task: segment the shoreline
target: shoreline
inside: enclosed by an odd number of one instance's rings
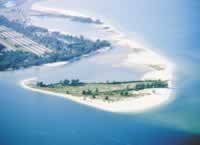
[[[99,20],[103,23],[101,24],[97,24],[93,23],[93,25],[97,28],[97,32],[98,31],[104,32],[107,36],[109,41],[112,43],[113,47],[118,46],[116,47],[121,47],[133,50],[133,53],[129,54],[122,64],[123,65],[132,67],[132,65],[141,65],[152,69],[152,71],[144,75],[141,79],[155,79],[168,80],[172,81],[173,79],[174,66],[175,65],[170,62],[163,56],[157,54],[149,48],[145,47],[144,45],[133,40],[128,38],[128,37],[113,26],[105,23],[102,19]],[[62,9],[49,7],[43,5],[39,3],[33,3],[31,9],[35,11],[54,14],[67,15],[84,18],[87,17],[92,19],[94,20],[98,18],[92,17],[94,16],[84,15],[83,13],[75,11],[70,11]],[[161,67],[165,68],[162,70],[157,70],[151,66]],[[65,32],[60,32],[63,33]]]
[[[174,79],[173,73],[176,66],[169,61],[163,56],[159,55],[150,49],[128,38],[121,32],[120,32],[112,26],[106,24],[102,21],[103,23],[99,25],[95,25],[101,31],[105,32],[108,36],[110,41],[112,42],[113,46],[118,46],[129,49],[134,50],[128,56],[121,64],[131,68],[134,65],[138,65],[146,67],[152,70],[144,74],[139,80],[157,79],[169,81],[169,88],[172,88],[173,84],[172,83]],[[20,83],[23,88],[36,92],[55,96],[64,98],[78,103],[98,109],[111,112],[124,113],[132,112],[133,113],[138,113],[147,111],[161,106],[167,104],[173,100],[174,98],[172,94],[174,93],[172,89],[150,89],[156,91],[156,94],[144,96],[136,98],[130,98],[117,102],[110,103],[100,100],[89,100],[91,99],[84,100],[80,98],[74,96],[42,90],[29,87],[29,86],[26,84],[36,79],[31,77],[30,79],[22,80]],[[84,17],[86,16],[79,13],[71,13],[64,10],[55,9],[42,6],[38,4],[34,4],[32,7],[32,10],[38,10],[44,12],[54,12],[58,14],[63,14],[67,15]],[[94,20],[94,17],[89,17]],[[44,9],[37,9],[42,7]]]
[[[168,88],[160,89],[147,89],[142,91],[149,92],[155,91],[157,93],[153,94],[134,98],[129,98],[125,99],[115,102],[107,102],[103,100],[97,99],[99,100],[88,99],[88,97],[85,101],[84,97],[78,97],[70,95],[59,93],[44,90],[40,89],[33,88],[28,85],[29,84],[33,81],[37,80],[37,78],[31,78],[20,81],[20,85],[25,89],[35,92],[52,96],[55,96],[69,100],[83,105],[94,108],[100,110],[115,113],[140,113],[155,109],[166,104],[167,104],[173,100],[172,95],[172,90]]]
[[[60,62],[47,63],[42,65],[42,66],[47,67],[56,67],[65,65],[69,64],[69,61],[58,61]]]

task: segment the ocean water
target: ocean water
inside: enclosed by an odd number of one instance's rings
[[[0,140],[1,144],[12,145],[16,145],[27,144],[25,145],[45,144],[52,145],[57,144],[61,145],[70,144],[93,145],[98,144],[102,145],[106,144],[117,145],[129,145],[135,144],[150,145],[154,145],[155,143],[163,145],[174,144],[179,144],[190,137],[191,133],[186,132],[177,128],[171,127],[157,121],[144,118],[144,116],[140,114],[115,114],[101,111],[57,97],[31,92],[20,87],[18,82],[22,79],[32,76],[37,76],[44,79],[47,74],[49,78],[55,77],[55,74],[51,75],[51,71],[57,72],[55,70],[47,68],[35,68],[26,70],[14,72],[6,72],[0,74],[0,79],[1,95],[0,100],[1,104],[0,107],[1,121]]]
[[[60,0],[59,2],[54,0],[41,1],[42,5],[54,8],[67,9],[78,11],[88,15],[102,19],[107,23],[113,25],[119,30],[129,37],[142,43],[146,46],[165,56],[176,65],[175,80],[176,85],[175,90],[175,100],[170,104],[155,110],[140,114],[115,114],[101,111],[91,108],[63,99],[42,94],[35,93],[22,89],[19,85],[19,80],[36,76],[45,81],[55,81],[66,78],[79,78],[86,81],[101,80],[128,80],[140,77],[146,70],[141,70],[115,65],[120,63],[131,50],[124,48],[116,48],[98,55],[83,59],[74,63],[58,67],[38,67],[25,70],[10,72],[0,72],[0,144],[11,145],[36,145],[34,144],[63,145],[69,144],[78,145],[171,145],[196,145],[200,144],[200,127],[199,122],[200,118],[199,114],[200,96],[200,78],[199,74],[200,68],[200,59],[199,55],[200,48],[200,44],[198,40],[200,32],[199,25],[199,9],[200,3],[196,0],[172,0],[166,1],[154,0],[150,1],[142,0],[126,0],[122,1],[106,0],[108,1],[86,0],[82,1],[78,0]],[[33,23],[50,28],[79,35],[84,35],[90,37],[99,37],[103,38],[102,34],[96,34],[93,27],[89,25],[70,22],[66,20],[46,18],[33,18]]]

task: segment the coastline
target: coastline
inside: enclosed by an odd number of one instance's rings
[[[29,84],[33,81],[37,80],[37,78],[30,78],[28,79],[27,79],[20,81],[20,85],[25,89],[35,92],[49,95],[54,96],[55,96],[73,101],[74,102],[81,104],[104,111],[116,113],[140,113],[145,112],[150,110],[155,109],[165,104],[167,104],[172,101],[172,93],[171,89],[149,89],[145,90],[145,92],[151,92],[154,90],[155,92],[155,94],[153,94],[145,96],[133,98],[124,99],[120,101],[114,102],[107,102],[102,100],[84,99],[84,97],[78,97],[70,95],[59,93],[33,88],[28,85]]]
[[[131,40],[112,26],[107,25],[103,22],[102,24],[94,24],[99,30],[105,32],[114,46],[118,46],[127,48],[133,50],[133,52],[129,54],[127,58],[120,64],[130,67],[134,65],[144,66],[145,67],[150,68],[150,71],[146,73],[142,76],[141,80],[155,79],[166,80],[169,82],[169,88],[172,88],[173,84],[172,84],[174,77],[173,75],[175,66],[163,56],[159,55],[148,48],[143,46],[143,45]],[[170,102],[174,99],[173,95],[173,89],[152,89],[149,91],[155,90],[157,94],[153,94],[145,96],[134,98],[125,99],[121,101],[109,103],[101,100],[91,100],[89,99],[85,100],[81,98],[69,95],[42,90],[29,87],[27,84],[36,79],[30,78],[31,79],[22,80],[20,83],[23,88],[36,92],[55,96],[60,97],[88,106],[98,109],[111,112],[124,113],[132,112],[133,113],[138,113],[147,111],[152,109],[157,108]],[[51,13],[55,13],[73,16],[86,17],[90,17],[84,15],[77,12],[74,12],[56,9],[45,7],[35,3],[32,7],[32,10],[46,12]],[[91,17],[90,18],[94,20],[96,18]]]

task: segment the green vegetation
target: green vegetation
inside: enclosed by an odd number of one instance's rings
[[[0,71],[7,70],[9,68],[15,69],[19,69],[23,67],[24,68],[35,65],[39,65],[41,64],[40,59],[38,56],[29,52],[19,51],[3,51],[1,52],[0,50]]]
[[[127,97],[134,97],[146,95],[143,93],[138,91],[153,88],[168,88],[168,84],[167,81],[155,80],[135,81],[111,83],[110,82],[102,83],[101,82],[97,83],[84,83],[78,80],[71,80],[65,79],[67,80],[61,81],[58,83],[50,84],[46,84],[42,82],[39,82],[31,86],[37,88],[60,93],[69,94],[75,96],[84,96],[93,99],[100,99],[112,101],[118,100]]]
[[[85,84],[82,82],[81,83],[79,79],[75,79],[69,80],[67,79],[63,81],[58,82],[60,83],[52,84],[46,84],[42,82],[37,82],[36,85],[40,87],[45,87],[54,88],[58,85],[66,87],[64,86],[71,86],[75,87],[76,86],[81,86]]]
[[[76,58],[78,58],[83,55],[88,54],[102,48],[107,47],[111,47],[111,45],[108,41],[102,40],[98,40],[94,41],[89,39],[87,39],[82,36],[77,37],[77,36],[68,35],[64,35],[58,32],[49,32],[47,29],[39,27],[33,26],[28,26],[15,21],[10,21],[4,17],[0,15],[0,25],[2,25],[7,27],[15,31],[24,35],[24,37],[27,37],[41,45],[42,45],[52,50],[52,52],[49,52],[45,54],[41,57],[35,55],[31,53],[22,53],[22,51],[15,51],[11,52],[3,51],[5,52],[0,52],[1,59],[0,60],[0,71],[10,69],[10,68],[14,69],[25,68],[30,66],[39,65],[47,63],[62,61],[66,61],[73,60]],[[20,53],[20,61],[18,61],[19,56],[18,56]],[[21,47],[17,45],[16,45],[12,47]],[[7,40],[2,40],[5,41]]]

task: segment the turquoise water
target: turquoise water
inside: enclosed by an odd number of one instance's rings
[[[119,63],[126,57],[130,50],[125,48],[116,48],[108,52],[87,58],[65,66],[48,68],[50,67],[34,68],[18,71],[0,73],[0,116],[0,140],[1,144],[16,145],[54,144],[63,145],[69,144],[78,145],[171,145],[185,145],[200,144],[199,138],[200,128],[199,122],[200,118],[199,113],[200,97],[200,78],[199,73],[200,69],[199,44],[198,37],[199,39],[199,8],[200,4],[198,1],[178,0],[170,0],[165,2],[158,0],[149,1],[141,0],[129,0],[119,1],[109,0],[105,1],[89,0],[82,2],[78,0],[62,0],[58,2],[51,0],[45,2],[41,2],[45,5],[56,8],[69,9],[83,12],[102,19],[116,27],[130,37],[144,43],[145,45],[166,56],[176,64],[176,99],[169,105],[141,114],[114,114],[97,110],[56,97],[31,92],[23,89],[19,86],[18,81],[25,78],[38,76],[41,80],[48,81],[55,81],[66,78],[79,78],[86,81],[101,80],[128,80],[138,78],[145,70],[136,71],[135,67],[131,68],[114,65]],[[44,18],[43,20],[33,19],[40,25],[44,25],[48,22],[48,27],[54,29],[58,29],[79,35],[94,36],[93,27],[83,24],[76,24],[65,20]]]

